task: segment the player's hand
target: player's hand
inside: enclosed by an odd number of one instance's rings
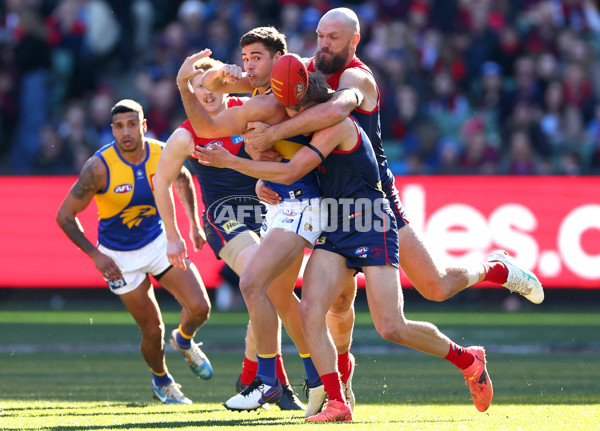
[[[198,74],[204,73],[204,69],[198,69],[198,70],[194,67],[195,63],[203,58],[210,56],[213,52],[209,49],[205,49],[201,51],[190,56],[185,59],[180,68],[177,75],[177,84],[181,91],[186,85],[188,81]]]
[[[190,238],[192,242],[194,249],[196,252],[202,249],[202,248],[206,241],[206,237],[205,233],[203,229],[199,227],[190,227]]]
[[[257,196],[259,200],[265,203],[273,205],[277,205],[282,199],[280,195],[274,191],[268,186],[265,184],[263,180],[258,180],[256,184],[255,189]]]
[[[233,157],[229,151],[222,146],[216,144],[212,144],[206,147],[198,145],[193,152],[193,156],[198,159],[199,163],[209,166],[224,168],[229,166],[228,161]]]
[[[119,280],[122,278],[122,274],[121,270],[112,258],[98,251],[92,255],[92,259],[95,265],[98,270],[106,280]]]
[[[247,130],[241,135],[245,140],[246,145],[258,149],[265,149],[271,147],[275,141],[271,135],[271,129],[268,124],[260,122],[249,122],[247,125]]]
[[[237,82],[245,76],[243,70],[240,66],[233,64],[224,64],[219,72],[219,76],[224,82],[232,84]]]
[[[263,151],[258,150],[250,146],[245,146],[245,149],[249,156],[254,160],[267,161],[275,162],[279,162],[284,158],[281,154],[276,151],[272,149],[268,149]]]
[[[167,253],[168,259],[170,264],[183,270],[187,269],[186,263],[187,255],[187,248],[185,243],[183,239],[180,237],[176,239],[169,239],[167,243]]]

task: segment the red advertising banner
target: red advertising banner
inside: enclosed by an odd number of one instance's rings
[[[600,177],[479,177],[397,177],[397,186],[412,225],[422,236],[436,258],[443,264],[456,265],[475,260],[484,260],[491,250],[502,248],[510,252],[521,265],[534,271],[546,287],[600,288]],[[0,178],[0,287],[105,287],[103,280],[88,257],[70,242],[55,222],[56,211],[76,177],[7,177]],[[207,287],[217,287],[222,261],[218,261],[208,246],[196,253],[187,244],[190,258],[198,267]],[[88,237],[95,242],[97,222],[94,204],[79,216]],[[187,236],[188,224],[182,207],[178,206],[178,219],[181,232]],[[402,274],[402,284],[411,285]]]

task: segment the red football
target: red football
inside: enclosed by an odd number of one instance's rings
[[[305,94],[308,86],[308,71],[301,58],[295,54],[285,54],[278,59],[272,68],[270,81],[273,94],[276,96],[280,103],[286,106],[293,106],[299,103]]]

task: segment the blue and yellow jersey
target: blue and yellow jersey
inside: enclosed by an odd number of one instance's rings
[[[282,184],[269,181],[265,181],[271,189],[278,193],[284,200],[295,199],[302,199],[313,198],[321,196],[321,192],[317,177],[316,170],[313,170],[303,177],[290,185]],[[278,141],[273,144],[273,149],[283,156],[282,163],[287,163],[298,150],[310,142],[312,136],[307,136],[299,135],[294,137]]]
[[[160,235],[163,229],[154,198],[153,180],[164,143],[146,138],[146,159],[138,165],[131,164],[122,158],[114,141],[98,150],[95,155],[100,158],[107,168],[107,184],[104,190],[96,194],[94,198],[98,208],[99,226],[98,231],[98,243],[110,249],[121,251],[128,251],[138,249],[148,244]]]
[[[266,181],[270,188],[278,193],[284,200],[312,198],[321,196],[320,188],[318,182],[316,171],[313,171],[297,181],[290,185],[288,185]],[[273,149],[283,156],[282,162],[287,163],[300,148],[310,142],[312,136],[297,136],[278,141],[273,144]],[[263,94],[271,94],[273,89],[269,86]],[[252,96],[258,95],[258,89],[254,89]]]

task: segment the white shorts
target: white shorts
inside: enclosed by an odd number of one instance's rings
[[[99,250],[106,255],[112,258],[119,267],[123,275],[122,280],[106,280],[112,292],[118,295],[121,295],[135,290],[143,281],[147,276],[147,274],[158,275],[168,269],[170,265],[167,254],[167,239],[164,230],[159,236],[150,243],[139,249],[128,251],[117,251],[109,249],[101,245],[97,246]]]
[[[261,236],[264,237],[273,229],[278,228],[294,232],[307,240],[313,246],[322,233],[324,224],[327,221],[326,214],[321,214],[321,205],[322,197],[315,198],[298,200],[285,200],[275,205],[266,205],[267,211],[264,222],[261,227]]]

